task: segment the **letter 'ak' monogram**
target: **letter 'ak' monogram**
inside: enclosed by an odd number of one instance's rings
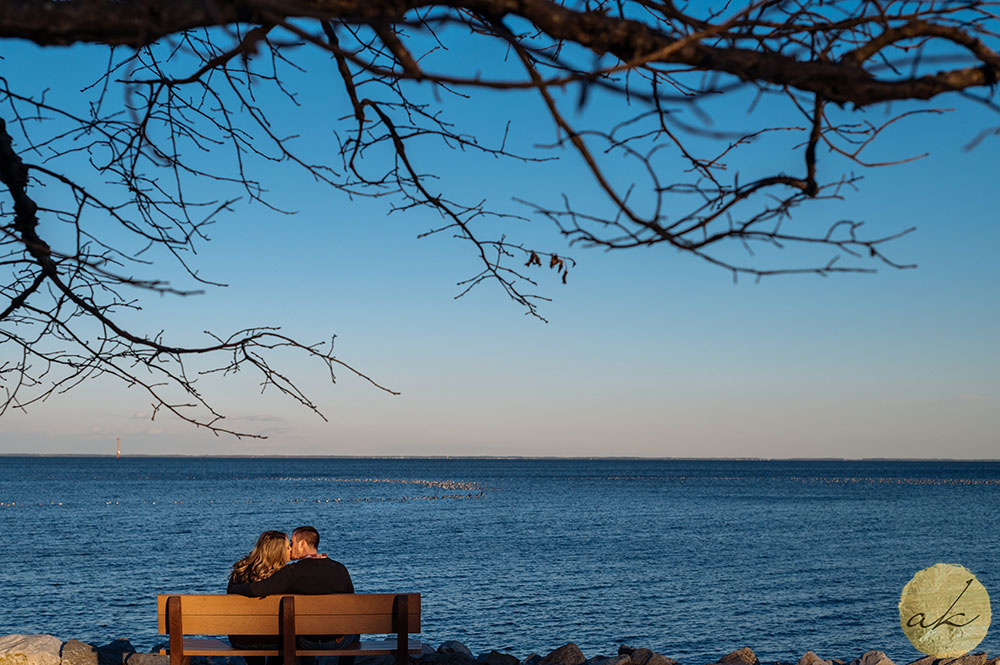
[[[992,617],[989,594],[973,573],[961,565],[938,563],[917,573],[903,588],[898,608],[901,628],[913,646],[919,651],[937,658],[954,658],[967,653],[981,642],[988,631]]]
[[[966,582],[964,587],[959,594],[944,613],[940,617],[930,624],[925,624],[926,616],[924,613],[914,613],[907,622],[907,626],[911,627],[919,625],[920,627],[933,630],[942,625],[958,627],[963,627],[970,624],[981,616],[978,614],[964,623],[957,623],[951,620],[966,616],[965,612],[959,612],[949,615],[951,611],[966,592],[975,578],[969,578]]]

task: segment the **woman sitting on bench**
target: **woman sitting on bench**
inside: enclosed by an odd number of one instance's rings
[[[288,537],[284,532],[268,530],[262,533],[250,553],[233,564],[227,587],[227,593],[231,593],[235,585],[257,582],[266,579],[283,568],[290,559],[291,549]],[[233,647],[249,649],[267,649],[279,648],[275,636],[240,635],[230,635],[229,640]],[[265,657],[246,657],[247,665],[265,665]]]

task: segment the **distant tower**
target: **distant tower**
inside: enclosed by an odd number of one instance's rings
[[[120,459],[120,438],[116,436],[116,459]]]

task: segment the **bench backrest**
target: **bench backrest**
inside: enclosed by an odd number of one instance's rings
[[[196,595],[162,594],[157,596],[158,626],[160,635],[171,633],[167,607],[169,597],[179,598],[180,634],[193,635],[219,635],[223,634],[256,635],[281,635],[281,598],[292,598],[294,602],[294,631],[300,635],[348,634],[377,634],[398,633],[402,627],[397,620],[399,597],[405,598],[406,612],[405,633],[420,633],[420,594],[346,594],[270,596],[263,598],[250,598],[238,595]]]

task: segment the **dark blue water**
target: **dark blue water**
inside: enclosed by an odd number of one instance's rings
[[[1000,593],[1000,552],[996,537],[1000,503],[1000,463],[938,462],[554,460],[480,460],[96,458],[0,458],[0,633],[43,633],[101,643],[123,635],[144,650],[156,644],[156,593],[223,593],[230,564],[247,552],[260,531],[314,524],[324,537],[320,548],[348,566],[359,592],[417,591],[423,595],[423,639],[434,644],[458,638],[476,652],[498,649],[522,657],[575,641],[588,656],[615,653],[619,644],[651,648],[690,665],[701,665],[741,646],[751,646],[763,661],[795,661],[810,648],[826,658],[852,658],[869,649],[882,649],[899,664],[918,658],[898,626],[897,602],[903,586],[918,570],[938,562],[963,563],[993,594]],[[990,633],[977,650],[998,651],[998,639]]]

